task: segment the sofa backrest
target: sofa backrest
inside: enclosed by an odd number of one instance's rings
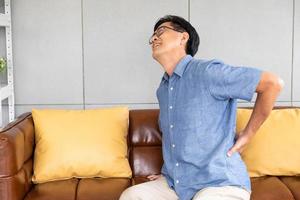
[[[158,121],[159,109],[148,109],[146,110],[130,110],[129,117],[129,135],[128,133],[129,160],[133,174],[133,178],[134,184],[146,181],[146,176],[153,174],[159,174],[163,163],[161,141],[162,137],[158,125]]]

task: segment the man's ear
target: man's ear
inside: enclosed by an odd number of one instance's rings
[[[183,34],[182,37],[181,41],[181,45],[185,45],[189,39],[189,34],[186,32],[181,33]]]

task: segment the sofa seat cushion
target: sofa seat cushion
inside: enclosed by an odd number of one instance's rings
[[[251,200],[294,200],[294,198],[291,192],[287,186],[278,178],[274,176],[267,176],[263,177],[251,178],[252,192],[251,196]]]
[[[73,178],[67,180],[47,182],[47,183],[36,184],[28,194],[25,198],[25,200],[86,200],[118,200],[122,192],[131,185],[131,180],[128,178],[91,178],[81,179]]]
[[[290,177],[286,176],[284,177],[280,177],[281,181],[287,186],[293,195],[295,199],[296,200],[300,200],[300,177],[298,176],[292,176]]]
[[[38,184],[34,185],[30,192],[29,192],[25,198],[25,200],[55,200],[53,199],[62,200],[74,200],[76,197],[76,190],[79,180],[75,178],[71,179],[65,180]]]
[[[131,183],[130,179],[126,178],[92,178],[88,179],[81,179],[78,185],[77,194],[77,200],[118,200],[121,194],[126,188],[130,187]]]

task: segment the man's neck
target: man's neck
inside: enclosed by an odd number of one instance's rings
[[[179,53],[177,54],[175,53],[170,56],[171,55],[162,56],[158,59],[157,60],[162,66],[167,74],[170,76],[172,75],[174,71],[176,66],[180,61],[180,60],[186,56],[186,54],[184,53]]]

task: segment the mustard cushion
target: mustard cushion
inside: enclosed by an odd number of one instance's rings
[[[34,173],[32,179],[33,183],[41,183],[50,181],[68,179],[74,177],[80,178],[99,177],[131,177],[131,171],[127,157],[127,141],[128,119],[129,112],[127,107],[87,110],[41,110],[33,109],[32,114],[34,122],[35,132],[35,141],[36,145],[34,155]]]
[[[300,109],[274,109],[263,124],[242,153],[242,158],[247,166],[248,172],[250,177],[258,177],[268,175],[284,175],[291,176],[300,174]],[[250,109],[238,109],[237,116],[237,132],[238,132],[244,129],[250,117],[252,110]]]

